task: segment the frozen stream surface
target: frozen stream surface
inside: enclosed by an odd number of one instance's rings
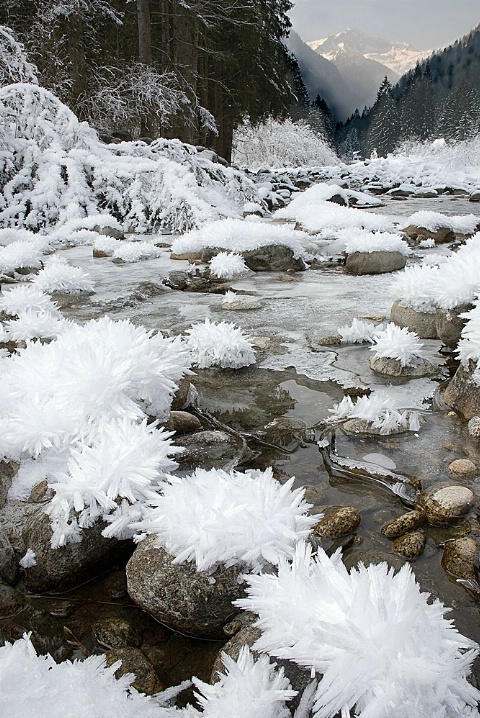
[[[469,438],[465,424],[446,410],[433,408],[431,399],[443,380],[449,376],[439,341],[425,341],[426,357],[439,368],[435,378],[390,382],[373,374],[368,365],[368,346],[328,346],[328,339],[340,325],[351,323],[354,317],[387,322],[392,302],[389,292],[392,275],[354,277],[344,274],[342,266],[331,263],[324,268],[298,273],[251,273],[244,279],[231,283],[234,291],[254,296],[262,305],[257,310],[227,311],[222,308],[222,295],[176,291],[159,285],[170,271],[189,268],[187,261],[170,261],[168,246],[160,258],[136,263],[116,264],[109,258],[93,259],[91,246],[79,246],[61,251],[70,262],[87,270],[94,282],[96,293],[87,299],[75,300],[63,308],[65,315],[81,322],[107,314],[114,319],[126,319],[173,336],[182,333],[195,321],[205,320],[234,322],[256,340],[258,363],[252,368],[235,371],[209,370],[199,371],[193,381],[199,393],[198,405],[231,428],[251,432],[263,432],[269,443],[288,448],[288,452],[263,447],[249,464],[261,468],[273,465],[278,479],[285,480],[294,474],[299,485],[307,486],[307,496],[318,511],[329,505],[356,506],[363,517],[355,536],[345,546],[344,557],[347,565],[385,560],[398,567],[402,561],[392,553],[391,542],[379,532],[382,524],[406,511],[397,497],[376,485],[361,481],[329,478],[316,444],[318,423],[328,415],[328,410],[348,392],[381,389],[402,398],[403,406],[420,409],[425,421],[419,432],[385,437],[351,437],[337,432],[338,454],[359,459],[366,458],[420,480],[423,489],[449,478],[447,468],[453,459],[468,458],[480,464],[478,441]],[[480,642],[479,596],[449,578],[441,566],[442,543],[449,538],[480,533],[477,515],[472,515],[452,528],[429,528],[426,549],[413,568],[423,590],[432,593],[453,609],[451,615],[459,631]],[[207,678],[217,645],[171,635],[161,657],[165,674],[172,683],[195,674]],[[393,201],[373,211],[398,215],[428,209],[447,214],[480,213],[480,208],[460,198],[443,197],[433,200]],[[86,587],[65,601],[80,601],[84,615],[78,619],[78,632],[84,636],[90,613],[106,613],[114,577],[110,577],[90,588]],[[58,625],[47,627],[43,621],[46,649],[58,652]],[[50,610],[39,609],[42,601],[38,599],[24,628],[29,628]],[[460,479],[480,495],[480,479]],[[296,425],[309,428],[300,441],[295,433]],[[118,611],[135,610],[120,601]],[[447,252],[445,247],[418,253]],[[151,621],[147,631],[158,631]]]

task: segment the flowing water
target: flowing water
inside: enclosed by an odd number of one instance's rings
[[[170,262],[167,248],[161,258],[135,264],[115,264],[109,259],[92,259],[92,247],[77,247],[63,251],[68,260],[86,269],[95,281],[96,293],[89,298],[65,303],[64,313],[80,322],[107,314],[116,319],[126,319],[170,335],[182,333],[194,320],[234,321],[260,345],[257,366],[238,371],[200,370],[194,379],[200,410],[233,430],[249,434],[250,459],[242,468],[272,466],[280,482],[294,475],[298,486],[307,486],[307,497],[317,512],[330,505],[356,506],[363,518],[354,536],[345,541],[344,559],[348,566],[385,560],[398,567],[402,561],[392,553],[391,542],[379,532],[382,524],[406,510],[399,498],[387,489],[367,480],[330,478],[317,446],[319,426],[346,391],[354,393],[380,387],[401,398],[405,407],[420,408],[425,421],[418,433],[379,437],[353,437],[337,432],[337,451],[342,456],[373,461],[420,480],[423,489],[448,478],[447,467],[454,459],[469,458],[480,466],[479,442],[469,437],[464,423],[444,409],[434,409],[430,397],[449,374],[438,341],[425,341],[427,357],[440,368],[435,379],[382,380],[368,368],[369,349],[361,346],[327,346],[324,339],[355,317],[387,320],[392,301],[389,295],[390,275],[351,277],[335,264],[297,274],[255,274],[232,284],[235,291],[258,297],[262,308],[249,311],[225,311],[221,295],[180,292],[161,288],[161,280],[171,269],[188,269],[187,262]],[[0,623],[0,634],[8,641],[18,637],[26,630],[32,630],[36,646],[60,659],[103,650],[93,638],[92,624],[100,618],[120,616],[142,627],[141,645],[167,686],[194,675],[208,680],[211,664],[221,644],[180,637],[156,623],[133,605],[126,594],[124,573],[121,564],[115,571],[62,597],[29,597],[25,607],[15,616]],[[429,527],[426,549],[413,568],[422,588],[453,608],[450,615],[461,632],[480,642],[479,601],[477,593],[450,579],[441,566],[442,543],[453,536],[480,535],[478,516],[474,512],[451,529]],[[480,207],[461,198],[446,196],[433,200],[388,201],[388,205],[373,211],[406,216],[422,208],[450,214],[480,213]],[[463,480],[480,496],[480,478]]]

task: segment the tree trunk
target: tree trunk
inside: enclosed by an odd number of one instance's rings
[[[152,63],[152,51],[151,30],[150,9],[149,0],[137,0],[138,34],[138,40],[139,52],[138,54],[139,62],[144,64],[151,65]]]

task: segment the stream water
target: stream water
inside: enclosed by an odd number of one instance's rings
[[[353,505],[361,512],[362,521],[353,538],[345,542],[344,559],[348,566],[385,560],[397,567],[403,562],[392,553],[391,542],[379,532],[382,524],[406,510],[396,495],[368,481],[329,478],[316,443],[319,433],[315,426],[329,414],[328,410],[344,396],[344,390],[355,391],[380,387],[403,398],[404,406],[421,408],[425,422],[419,432],[385,437],[353,437],[337,432],[337,453],[360,460],[366,457],[395,466],[395,470],[420,480],[423,489],[448,477],[447,466],[454,459],[469,458],[480,466],[479,442],[469,437],[464,423],[444,410],[435,410],[429,401],[441,381],[449,376],[438,341],[425,341],[427,357],[440,368],[435,379],[387,381],[373,374],[368,365],[369,349],[361,346],[327,346],[322,342],[340,326],[357,317],[385,320],[389,316],[391,275],[350,277],[338,265],[295,274],[252,274],[232,285],[236,292],[255,295],[263,306],[252,311],[225,311],[220,295],[187,293],[163,288],[160,281],[170,270],[188,268],[187,262],[170,262],[168,247],[159,259],[133,264],[115,264],[110,258],[93,259],[90,245],[61,250],[70,262],[87,270],[95,283],[96,293],[87,299],[74,299],[62,308],[66,316],[82,321],[107,314],[116,319],[127,319],[170,335],[182,333],[194,320],[233,321],[260,344],[257,366],[239,371],[199,370],[194,380],[200,408],[233,429],[262,435],[266,443],[256,445],[248,467],[272,466],[280,482],[294,475],[298,486],[307,486],[307,497],[316,512],[329,505]],[[126,592],[123,564],[122,560],[114,571],[64,596],[26,598],[26,604],[15,616],[0,622],[0,639],[13,640],[29,629],[39,651],[52,653],[57,660],[105,650],[95,639],[93,626],[100,618],[121,617],[140,627],[140,646],[153,663],[164,685],[173,685],[194,674],[208,681],[212,663],[222,643],[184,638],[162,627],[133,605]],[[442,543],[453,536],[480,535],[478,516],[474,512],[451,529],[429,527],[426,549],[413,568],[422,588],[453,608],[450,615],[461,632],[480,642],[479,595],[450,579],[441,566]],[[394,201],[373,211],[404,216],[422,208],[449,214],[480,213],[480,207],[459,197]],[[480,478],[461,479],[480,496]]]

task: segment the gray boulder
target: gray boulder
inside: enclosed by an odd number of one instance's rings
[[[242,252],[245,263],[250,270],[258,272],[267,271],[305,271],[307,267],[302,258],[294,257],[294,253],[291,248],[284,245],[280,245],[272,244],[252,250]]]
[[[467,312],[472,308],[472,304],[463,304],[448,310],[437,308],[436,313],[436,328],[438,337],[447,347],[456,348],[461,337],[461,333],[465,325],[466,320],[460,317],[460,314]]]
[[[474,364],[471,361],[468,367],[460,365],[444,393],[444,399],[447,404],[461,414],[467,421],[473,417],[480,414],[480,387],[473,379]]]
[[[397,251],[376,251],[372,252],[354,252],[348,255],[346,261],[345,270],[348,274],[359,275],[388,273],[405,268],[406,262],[406,256]]]
[[[436,320],[436,316],[435,312],[420,311],[408,306],[403,305],[399,299],[393,305],[391,310],[390,317],[391,321],[400,327],[405,327],[414,332],[421,338],[426,339],[437,339]]]
[[[437,372],[436,367],[426,360],[419,357],[413,357],[409,365],[403,366],[399,359],[388,357],[382,357],[373,355],[370,359],[369,363],[372,370],[380,374],[395,377],[405,377],[410,378],[427,376]]]
[[[435,230],[430,230],[424,227],[415,225],[408,225],[403,231],[411,238],[417,241],[420,241],[424,239],[433,239],[438,244],[447,243],[455,239],[455,235],[450,227],[440,227]]]
[[[156,547],[156,536],[150,536],[139,544],[129,561],[126,569],[128,593],[134,602],[158,621],[180,632],[199,637],[224,638],[223,627],[237,612],[231,602],[244,595],[239,578],[242,571],[235,566],[229,568],[219,567],[212,575],[197,571],[193,563],[172,564],[173,556],[162,548]]]

